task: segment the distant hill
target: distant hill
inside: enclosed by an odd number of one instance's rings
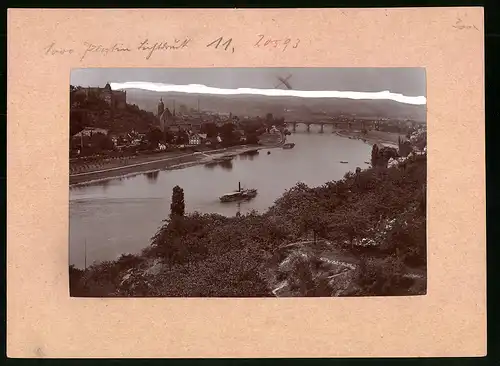
[[[203,95],[183,93],[165,93],[148,91],[137,89],[127,89],[127,103],[136,104],[142,109],[156,113],[158,101],[162,98],[166,107],[172,109],[175,101],[176,110],[179,111],[182,105],[189,109],[197,109],[199,100],[200,109],[206,111],[229,113],[236,115],[261,116],[271,113],[277,117],[284,117],[288,120],[295,119],[299,120],[331,117],[343,114],[354,114],[358,117],[375,118],[379,117],[386,118],[404,119],[408,118],[420,122],[426,122],[426,106],[404,104],[389,100],[361,100],[328,98],[269,97],[254,95]]]

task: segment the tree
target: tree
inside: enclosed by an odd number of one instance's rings
[[[319,210],[316,211],[313,207],[309,209],[311,210],[304,213],[301,218],[301,230],[307,233],[312,232],[313,236],[313,241],[315,245],[318,239],[319,238],[325,238],[327,231],[326,224],[327,224],[326,220]]]
[[[189,139],[189,137],[186,131],[179,131],[177,136],[176,139],[176,143],[179,144],[184,144],[188,143]]]
[[[258,144],[259,140],[257,134],[253,133],[247,135],[247,141],[246,139],[247,144]]]
[[[184,192],[182,188],[177,185],[173,189],[172,193],[171,212],[171,216],[184,216],[185,211]]]
[[[378,156],[377,161],[378,165],[386,167],[388,162],[391,158],[397,158],[399,155],[397,149],[390,147],[385,147],[381,148],[378,152]]]
[[[158,128],[153,128],[147,132],[147,139],[150,143],[151,146],[157,147],[160,142],[162,141],[164,136],[163,135],[162,131]]]
[[[378,162],[379,149],[377,145],[378,144],[374,144],[372,148],[371,157],[371,163],[372,167],[376,167]]]
[[[90,139],[90,143],[95,149],[102,150],[113,150],[114,146],[114,144],[110,137],[102,133],[98,132],[91,135]]]
[[[234,132],[235,128],[234,124],[230,123],[227,123],[222,126],[220,130],[221,134],[221,137],[224,143],[229,145],[233,143],[235,140],[235,134]]]
[[[76,110],[71,110],[70,113],[70,136],[73,136],[81,131],[85,128],[85,113],[84,111]]]
[[[286,196],[284,196],[279,200],[279,204],[284,208],[289,205],[293,205],[293,214],[298,225],[299,233],[309,235],[311,232],[313,236],[313,241],[315,244],[318,238],[325,238],[326,234],[326,228],[329,219],[326,217],[325,212],[317,196],[303,183],[298,183],[297,185],[287,192]]]
[[[167,130],[164,134],[164,137],[165,143],[169,144],[173,143],[175,139],[175,135],[170,131]]]
[[[81,87],[76,87],[72,85],[70,85],[70,107],[73,108],[77,108],[81,106],[85,103],[86,98],[85,93],[81,91]]]
[[[398,137],[398,152],[400,156],[406,157],[411,153],[412,149],[412,148],[411,144],[409,140],[404,140],[400,137]]]
[[[283,117],[279,118],[278,118],[274,120],[274,124],[278,126],[283,126],[285,123],[285,118]]]
[[[423,151],[426,146],[427,146],[426,134],[424,131],[423,133],[419,133],[415,139],[414,144],[414,145],[419,151]]]
[[[395,296],[408,294],[409,287],[413,281],[403,278],[403,264],[400,259],[392,257],[388,257],[384,259],[362,258],[358,271],[358,275],[356,281],[361,290],[362,294],[366,296]]]
[[[267,113],[266,116],[266,122],[268,123],[272,123],[274,120],[273,114],[271,113]]]
[[[218,129],[216,124],[212,122],[208,123],[207,123],[202,126],[202,130],[206,133],[208,138],[216,137],[218,132]]]
[[[247,121],[242,124],[242,128],[245,132],[246,133],[250,134],[251,133],[258,133],[257,131],[263,127],[261,122],[254,120],[249,120],[251,121]]]

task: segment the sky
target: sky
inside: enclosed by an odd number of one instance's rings
[[[71,75],[71,84],[83,86],[103,86],[109,81],[114,89],[132,87],[150,90],[192,92],[214,94],[263,94],[262,90],[275,89],[280,82],[278,77],[285,78],[290,75],[288,81],[294,90],[287,94],[283,90],[276,92],[281,95],[312,96],[311,92],[321,92],[314,97],[344,97],[358,99],[390,99],[405,103],[418,104],[425,104],[426,88],[426,76],[424,68],[184,68],[88,68],[86,69],[73,69]],[[401,97],[423,97],[418,99]],[[241,88],[247,91],[234,91]],[[351,93],[334,93],[336,92],[355,92]],[[358,93],[376,93],[374,95]],[[123,83],[136,83],[127,85]],[[329,94],[324,91],[334,92]]]

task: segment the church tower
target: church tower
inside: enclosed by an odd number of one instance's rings
[[[158,117],[161,117],[164,111],[164,104],[162,100],[162,98],[160,98],[160,101],[158,105]]]

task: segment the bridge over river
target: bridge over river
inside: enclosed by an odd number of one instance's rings
[[[373,129],[378,130],[380,125],[380,121],[376,120],[319,120],[317,121],[295,121],[287,122],[287,126],[291,126],[292,131],[296,133],[297,126],[301,124],[305,126],[308,132],[310,131],[310,126],[315,125],[320,126],[319,133],[324,133],[324,126],[327,125],[332,127],[332,132],[338,129],[364,129],[371,130]]]
[[[332,132],[334,132],[339,129],[356,130],[379,130],[382,125],[388,126],[389,125],[399,128],[400,132],[416,126],[417,122],[409,119],[401,120],[392,120],[377,118],[343,118],[339,119],[320,119],[309,121],[290,121],[286,123],[287,126],[291,126],[291,131],[296,132],[298,124],[306,126],[306,129],[309,133],[311,125],[320,126],[319,133],[325,133],[325,125],[331,126]]]

